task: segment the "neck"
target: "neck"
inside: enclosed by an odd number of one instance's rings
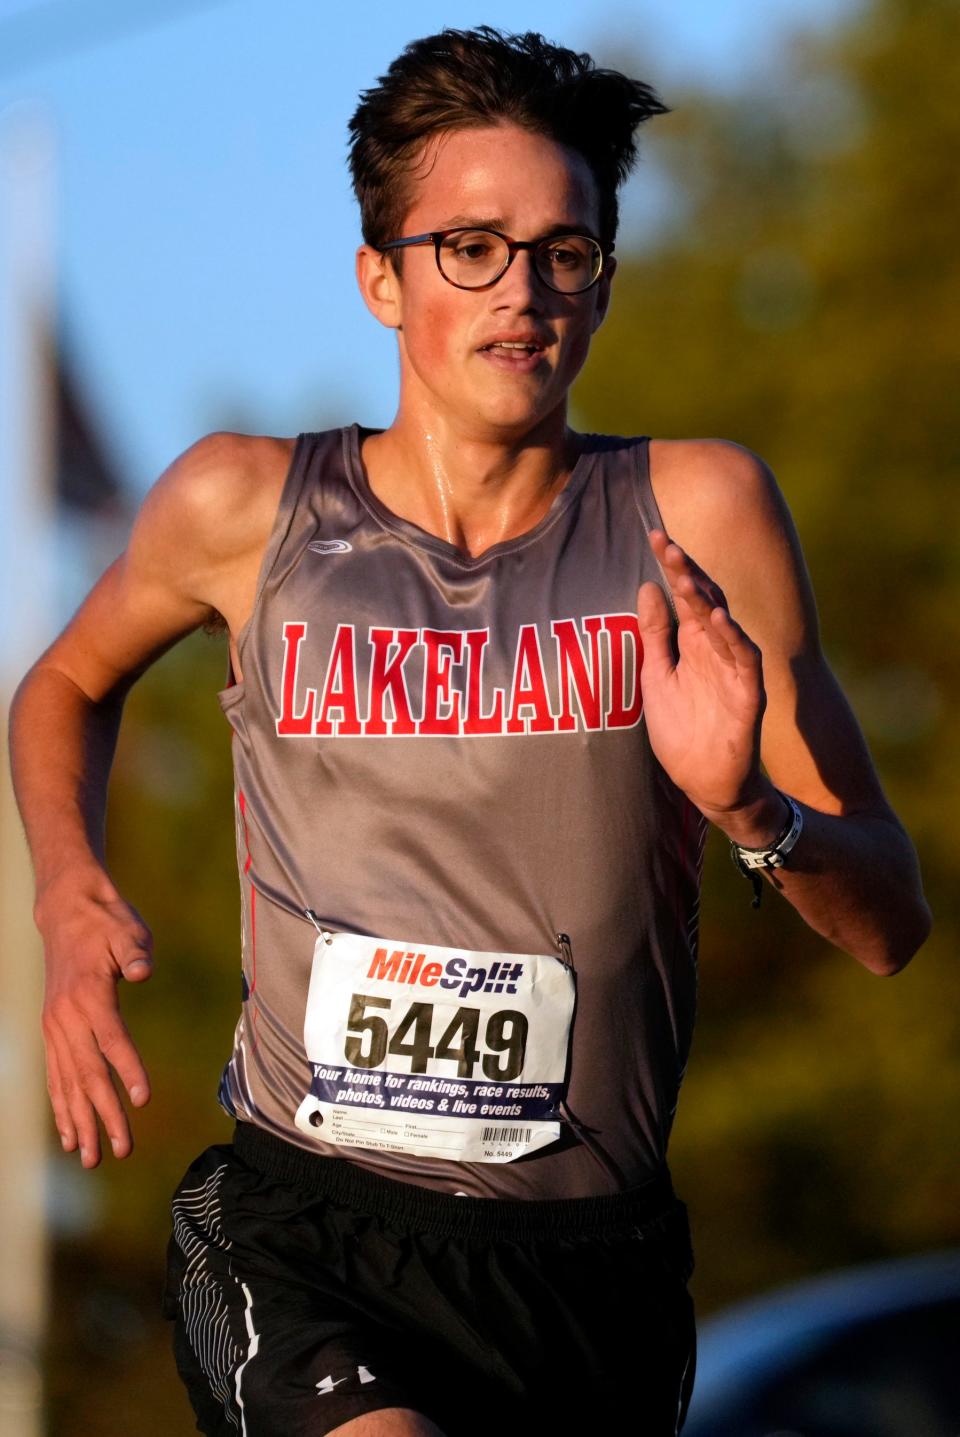
[[[443,417],[412,416],[401,411],[389,429],[364,441],[362,455],[371,489],[387,508],[475,557],[494,544],[516,537],[537,525],[572,472],[580,449],[579,437],[567,427],[564,405],[522,436],[505,438]]]

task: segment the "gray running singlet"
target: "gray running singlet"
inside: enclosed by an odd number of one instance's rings
[[[698,897],[706,821],[666,775],[650,750],[640,704],[636,590],[647,579],[669,590],[646,536],[660,521],[649,479],[648,439],[586,434],[572,476],[536,527],[473,558],[386,509],[369,487],[359,450],[365,431],[356,425],[298,436],[258,579],[253,613],[236,639],[244,677],[217,694],[231,728],[242,911],[243,1007],[218,1095],[225,1111],[311,1151],[341,1157],[394,1179],[473,1196],[531,1199],[588,1196],[642,1183],[662,1166],[695,1021]],[[491,954],[559,955],[557,934],[569,935],[576,990],[560,1138],[513,1161],[464,1161],[332,1144],[307,1134],[293,1120],[318,1074],[305,1048],[304,1023],[317,933],[306,908],[329,930]],[[420,1027],[407,1025],[406,1054],[419,1042]]]

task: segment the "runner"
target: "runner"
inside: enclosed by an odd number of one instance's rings
[[[579,434],[567,425],[567,396],[612,297],[618,187],[633,164],[637,125],[666,109],[651,88],[543,40],[479,27],[413,42],[361,101],[351,123],[351,167],[364,230],[356,276],[371,314],[397,334],[401,392],[395,421],[382,432],[356,424],[285,439],[211,433],[178,457],[147,494],[126,549],[19,687],[12,717],[15,781],[37,873],[36,913],[49,969],[44,1017],[52,1105],[64,1147],[90,1168],[100,1160],[99,1118],[118,1158],[133,1147],[111,1066],[136,1107],[149,1100],[149,1078],[119,1016],[115,983],[150,977],[153,939],[106,872],[103,835],[107,779],[125,694],[149,665],[189,631],[221,621],[229,635],[229,675],[218,698],[233,732],[244,1001],[219,1100],[237,1122],[234,1140],[201,1153],[175,1193],[166,1303],[179,1366],[204,1433],[397,1434],[634,1431],[656,1437],[681,1430],[696,1367],[686,1209],[671,1188],[666,1149],[694,1023],[699,865],[708,821],[722,829],[758,896],[768,879],[811,925],[877,975],[902,969],[930,929],[914,850],[883,794],[861,734],[820,649],[813,598],[791,517],[767,464],[738,443]]]

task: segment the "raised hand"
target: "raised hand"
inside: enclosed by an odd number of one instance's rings
[[[641,585],[638,597],[638,615],[644,651],[641,678],[645,722],[653,751],[668,775],[702,812],[715,821],[755,800],[765,787],[759,760],[760,732],[766,702],[760,651],[730,615],[724,595],[714,581],[661,530],[651,530],[650,542],[669,582],[678,617],[675,650],[673,621],[662,588],[652,581]]]
[[[152,938],[149,928],[101,872],[88,880],[64,880],[46,891],[34,910],[45,946],[46,978],[42,1025],[45,1042],[49,1094],[63,1149],[70,1153],[79,1147],[82,1165],[90,1169],[100,1162],[99,1116],[117,1158],[126,1157],[134,1148],[129,1123],[109,1069],[114,1069],[136,1108],[149,1101],[150,1090],[147,1072],[120,1014],[117,989],[119,979],[141,983],[152,975]]]

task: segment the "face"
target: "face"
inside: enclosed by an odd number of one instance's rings
[[[518,251],[508,269],[491,288],[469,291],[450,285],[438,271],[432,244],[405,248],[401,280],[387,260],[365,245],[358,252],[358,278],[367,304],[384,325],[397,329],[401,364],[401,412],[413,413],[424,423],[448,421],[476,437],[515,439],[553,417],[565,422],[567,391],[586,359],[590,342],[606,311],[614,261],[606,258],[601,279],[589,290],[573,296],[554,292],[538,277],[530,251]],[[411,203],[397,238],[466,224],[494,228],[518,240],[538,240],[559,228],[599,235],[596,184],[583,156],[553,141],[510,124],[444,133],[430,140],[411,183]],[[498,338],[532,339],[542,346],[537,356],[517,360],[485,347]]]

